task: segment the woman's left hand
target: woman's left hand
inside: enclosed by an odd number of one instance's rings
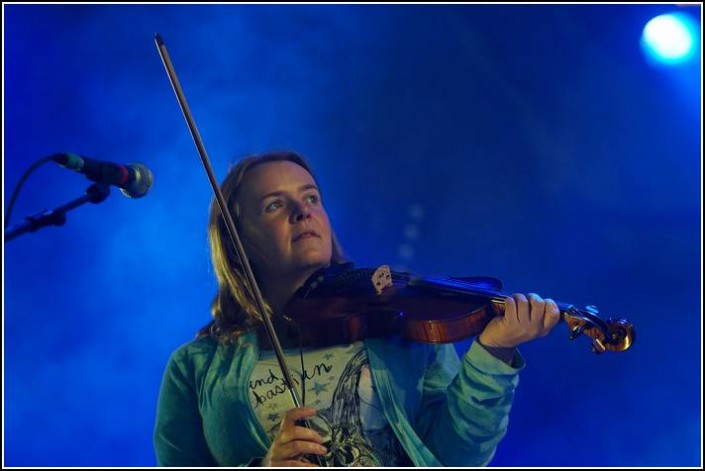
[[[505,298],[504,313],[492,319],[480,334],[478,340],[484,346],[495,348],[512,348],[529,341],[547,335],[560,320],[560,310],[554,301],[550,299],[544,299],[534,293],[526,294],[516,293],[511,296]]]

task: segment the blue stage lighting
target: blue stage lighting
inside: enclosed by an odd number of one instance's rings
[[[671,13],[658,16],[649,21],[644,27],[641,42],[642,47],[647,58],[658,64],[673,65],[684,63],[691,59],[694,55],[699,38],[696,25],[689,15],[681,13]]]

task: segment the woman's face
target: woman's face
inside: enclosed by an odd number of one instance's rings
[[[310,273],[329,264],[332,256],[332,240],[329,220],[321,200],[319,191],[311,175],[300,165],[287,161],[278,161],[258,165],[247,171],[238,196],[241,207],[241,223],[244,247],[256,273],[264,279],[294,277]]]

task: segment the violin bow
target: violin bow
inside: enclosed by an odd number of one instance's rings
[[[245,277],[251,293],[256,302],[257,308],[264,322],[265,330],[274,349],[276,357],[295,407],[301,407],[301,403],[295,388],[290,371],[285,361],[280,342],[270,318],[266,311],[261,293],[242,245],[241,240],[226,202],[215,176],[206,151],[176,74],[164,41],[160,34],[156,32],[154,40],[181,109],[209,179],[222,215],[225,221],[231,239],[233,243],[241,265],[244,269]],[[311,428],[307,420],[302,420],[301,425]]]

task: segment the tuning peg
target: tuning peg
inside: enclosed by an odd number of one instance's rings
[[[606,348],[602,342],[598,339],[593,339],[593,343],[591,345],[592,352],[596,354],[601,354],[605,352]]]
[[[586,324],[581,324],[583,325],[577,325],[573,328],[569,337],[569,340],[573,340],[580,336],[585,329]]]

